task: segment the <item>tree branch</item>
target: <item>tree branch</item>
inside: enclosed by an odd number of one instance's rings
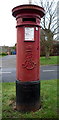
[[[54,16],[55,17],[57,10],[56,12],[56,7],[55,9],[52,13],[52,15],[51,13],[52,17]]]
[[[56,20],[57,23],[57,18],[53,19],[52,18],[52,22],[53,24]]]
[[[50,19],[48,27],[49,30],[52,22],[52,18],[50,14]]]
[[[40,27],[44,30],[45,30],[42,26]]]
[[[43,4],[42,0],[40,0],[41,6],[44,7]]]
[[[48,20],[49,21],[51,20],[46,16],[45,16]]]
[[[54,2],[53,0],[48,8],[48,6],[47,5],[48,9],[46,12],[46,13],[50,11],[52,6]]]
[[[51,28],[52,30],[54,27],[57,23],[57,20],[56,23],[55,22]]]
[[[59,32],[55,33],[52,35],[56,35],[59,34]]]
[[[54,34],[57,29],[58,27],[59,29],[59,26],[58,26],[54,29],[53,34]]]

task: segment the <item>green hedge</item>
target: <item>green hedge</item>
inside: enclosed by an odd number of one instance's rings
[[[6,53],[2,52],[4,53],[0,53],[1,56],[6,56],[8,54]]]

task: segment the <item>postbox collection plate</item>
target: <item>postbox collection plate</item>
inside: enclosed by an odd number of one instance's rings
[[[34,28],[32,27],[25,27],[25,37],[24,41],[34,41]]]

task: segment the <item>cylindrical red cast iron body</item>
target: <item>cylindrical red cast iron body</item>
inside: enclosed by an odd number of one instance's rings
[[[45,12],[43,8],[35,5],[20,5],[22,6],[18,6],[14,8],[13,7],[12,14],[15,18],[16,16],[17,26],[16,24],[17,32],[17,80],[19,80],[19,81],[24,83],[25,81],[25,83],[28,82],[32,82],[39,81],[40,74],[40,70],[39,68],[40,64],[39,60],[40,56],[40,21],[43,16],[44,16],[44,12]]]
[[[40,7],[33,5],[23,5],[21,6],[16,7],[11,11],[13,12],[13,16],[16,17],[17,23],[17,27],[16,25],[17,29],[17,79],[21,81],[35,81],[39,80],[40,73],[39,71],[39,67],[40,63],[39,65],[40,48],[40,21],[42,16],[43,18],[44,13],[44,9]]]

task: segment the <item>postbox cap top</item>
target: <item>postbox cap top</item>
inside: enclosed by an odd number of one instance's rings
[[[28,4],[30,5],[27,4],[25,5],[21,5],[13,8],[12,10],[12,14],[15,18],[18,14],[27,13],[28,12],[29,13],[33,12],[39,15],[40,15],[41,19],[45,14],[45,12],[44,8],[41,7],[37,5],[32,5]]]

